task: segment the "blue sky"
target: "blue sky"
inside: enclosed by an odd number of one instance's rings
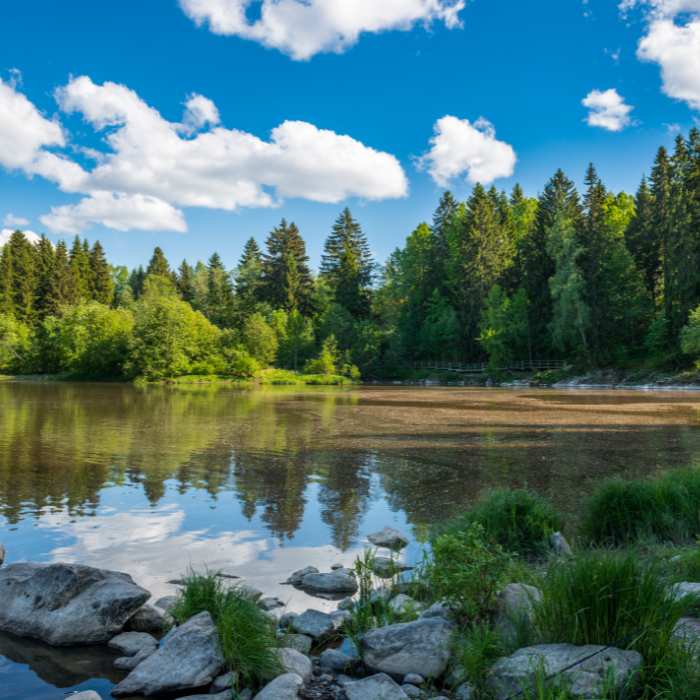
[[[620,8],[615,0],[469,0],[388,0],[383,10],[367,0],[313,0],[305,7],[293,0],[219,0],[102,0],[26,0],[3,7],[0,35],[0,227],[21,225],[57,240],[77,232],[104,243],[113,262],[134,265],[145,262],[156,244],[172,260],[205,258],[216,249],[233,268],[249,235],[261,241],[282,216],[297,221],[315,265],[335,215],[347,204],[361,222],[380,261],[422,220],[429,219],[445,185],[464,199],[477,179],[509,190],[516,181],[534,196],[558,166],[580,182],[588,161],[594,161],[609,188],[634,190],[643,172],[649,170],[656,148],[692,126],[700,111],[700,0],[645,0]],[[598,126],[587,123],[591,110],[581,103],[594,92],[588,103],[599,108]]]

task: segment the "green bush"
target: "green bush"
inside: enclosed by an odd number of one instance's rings
[[[530,557],[540,555],[547,550],[549,535],[561,528],[561,518],[549,501],[531,491],[499,489],[490,492],[465,514],[448,524],[446,528],[447,532],[458,531],[476,522],[483,528],[485,537],[501,546],[507,551]]]
[[[700,534],[700,469],[691,468],[669,472],[655,479],[631,480],[613,479],[606,482],[593,494],[584,507],[582,527],[584,536],[595,545],[619,545],[650,538],[662,541],[682,542],[691,539]]]
[[[498,658],[506,654],[507,650],[500,635],[488,624],[481,623],[470,626],[459,632],[454,641],[452,660],[453,668],[451,676],[456,680],[455,686],[468,681],[481,693],[483,693],[487,672]]]
[[[0,314],[0,373],[15,373],[23,371],[27,367],[31,344],[31,333],[29,327],[8,314]]]

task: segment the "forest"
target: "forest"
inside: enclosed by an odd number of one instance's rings
[[[303,236],[295,224],[284,220],[268,234],[263,250],[251,237],[232,271],[216,252],[208,260],[172,266],[158,247],[147,266],[134,269],[109,264],[101,244],[75,238],[71,246],[44,238],[33,244],[18,230],[0,251],[0,373],[62,375],[88,378],[157,380],[198,374],[250,379],[273,368],[341,381],[405,376],[420,360],[484,361],[495,375],[515,361],[560,360],[575,368],[687,368],[700,358],[700,130],[694,128],[687,137],[677,136],[673,152],[659,148],[649,176],[643,177],[635,195],[608,191],[592,164],[587,170],[582,193],[561,169],[547,182],[538,198],[528,198],[517,184],[510,194],[477,184],[463,203],[447,191],[441,196],[431,223],[420,223],[381,268],[372,257],[367,237],[348,208],[339,215],[327,238],[317,275],[312,272]]]

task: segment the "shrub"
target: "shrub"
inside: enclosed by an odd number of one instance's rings
[[[31,346],[31,336],[29,327],[8,314],[0,314],[0,373],[13,373],[21,371],[26,367]]]
[[[324,341],[320,352],[317,358],[308,361],[304,368],[304,372],[308,374],[327,375],[331,375],[336,374],[338,361],[338,346],[334,335],[330,335]]]
[[[248,353],[263,366],[268,366],[274,362],[278,349],[278,339],[274,329],[266,320],[264,316],[260,313],[254,313],[246,319],[242,333],[243,340],[243,344]]]
[[[480,623],[468,627],[455,638],[452,658],[453,668],[452,675],[458,684],[468,680],[478,691],[483,692],[485,682],[488,671],[497,659],[507,653],[502,638],[489,624]]]
[[[459,530],[473,523],[478,523],[483,529],[485,537],[500,545],[507,551],[527,556],[537,556],[547,550],[549,536],[561,527],[561,518],[548,500],[530,491],[499,489],[490,492],[468,512],[447,526],[447,531]]]
[[[691,312],[687,325],[682,330],[680,336],[680,342],[683,353],[696,359],[700,356],[700,305]]]

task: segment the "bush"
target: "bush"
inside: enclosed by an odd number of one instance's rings
[[[261,313],[254,313],[246,319],[242,334],[244,347],[251,356],[263,366],[269,366],[274,362],[278,349],[278,339],[274,329],[265,319]]]
[[[507,650],[500,635],[489,625],[481,623],[468,627],[455,638],[452,660],[453,666],[453,674],[459,670],[456,686],[468,680],[480,692],[484,693],[484,685],[488,671],[498,658],[506,654]]]
[[[516,490],[498,489],[489,493],[464,515],[447,525],[447,532],[463,529],[473,523],[478,523],[483,529],[485,537],[501,546],[507,551],[526,556],[539,556],[548,549],[548,540],[550,535],[561,528],[561,518],[549,501],[538,495],[525,490]]]
[[[700,356],[700,305],[691,312],[687,325],[682,330],[680,336],[680,342],[683,353],[697,360]]]
[[[317,358],[308,361],[304,368],[304,372],[308,374],[325,375],[333,375],[337,373],[338,355],[339,355],[337,342],[334,336],[330,335],[324,341],[320,352]]]
[[[673,471],[655,479],[631,480],[614,479],[606,482],[591,496],[584,509],[582,528],[585,536],[594,544],[607,545],[619,545],[650,538],[665,541],[682,542],[700,534],[700,470],[691,468]]]
[[[226,588],[215,574],[204,575],[192,573],[185,578],[184,586],[177,603],[170,613],[179,624],[203,611],[208,611],[216,624],[222,652],[230,670],[239,673],[239,682],[244,686],[261,684],[280,673],[280,663],[276,652],[277,644],[274,626],[253,600],[237,587]]]
[[[29,327],[8,314],[0,314],[0,373],[15,373],[23,371],[27,367],[31,344],[31,335]]]

